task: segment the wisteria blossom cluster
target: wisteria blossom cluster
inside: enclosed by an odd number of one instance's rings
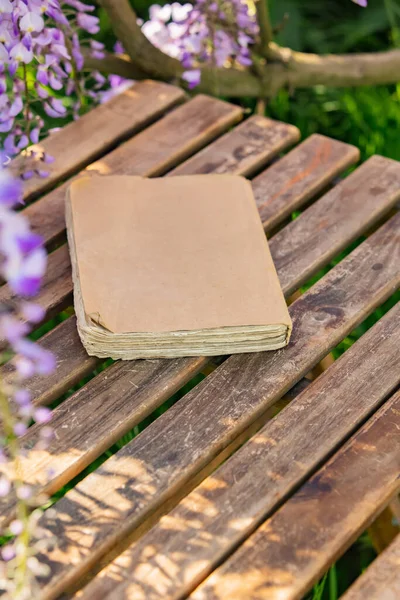
[[[0,133],[3,149],[10,155],[14,155],[28,147],[31,143],[36,144],[40,138],[44,124],[41,115],[43,111],[49,116],[55,119],[65,118],[69,110],[74,118],[78,117],[85,94],[85,80],[81,73],[84,61],[79,35],[80,30],[93,35],[99,31],[98,18],[91,14],[95,7],[76,0],[0,0]],[[103,58],[103,44],[92,39],[89,44],[89,50],[93,57]],[[42,176],[46,176],[46,166],[39,166],[36,172]],[[96,82],[94,88],[101,88],[100,82]],[[28,177],[34,174],[28,172],[24,177]],[[40,157],[46,162],[46,157]]]
[[[21,466],[23,452],[19,441],[32,421],[42,424],[37,448],[44,449],[51,438],[52,431],[47,424],[52,413],[47,407],[34,407],[30,394],[26,387],[26,380],[35,375],[46,375],[55,368],[54,356],[28,338],[31,326],[44,318],[44,310],[30,299],[37,294],[46,266],[46,254],[41,237],[31,231],[28,222],[21,212],[14,210],[21,204],[22,192],[20,180],[13,178],[8,170],[3,167],[3,156],[0,163],[0,274],[20,300],[8,306],[2,306],[0,312],[0,339],[8,344],[7,351],[12,353],[11,363],[13,371],[10,377],[0,383],[0,412],[1,426],[0,449],[0,497],[17,504],[16,517],[0,535],[10,537],[10,542],[1,547],[0,580],[0,589],[7,593],[7,597],[16,600],[30,600],[37,597],[35,590],[37,576],[44,573],[44,567],[39,562],[35,554],[42,549],[46,540],[33,541],[41,537],[37,525],[39,515],[38,511],[31,512],[31,505],[34,500],[35,490],[24,482]]]
[[[192,4],[181,5],[177,3],[168,4],[163,6],[153,5],[150,9],[150,20],[142,24],[142,30],[151,42],[166,53],[179,59],[186,70],[183,75],[183,79],[188,83],[188,88],[194,88],[200,83],[201,73],[199,66],[203,63],[218,67],[237,65],[247,67],[252,64],[251,51],[251,46],[255,43],[258,30],[255,14],[250,12],[248,3],[241,0],[197,0]]]

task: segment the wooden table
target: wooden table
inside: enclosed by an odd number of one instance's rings
[[[69,490],[40,521],[42,526],[57,537],[56,547],[43,558],[51,567],[51,575],[43,582],[42,600],[69,597],[91,581],[76,597],[93,600],[175,600],[188,597],[194,600],[284,600],[300,598],[398,493],[400,465],[400,302],[308,387],[302,383],[305,375],[400,286],[400,215],[395,208],[400,196],[400,163],[376,155],[338,182],[338,176],[360,159],[357,148],[316,134],[280,156],[300,139],[297,128],[256,115],[245,119],[239,107],[201,95],[189,100],[177,87],[145,81],[47,139],[42,147],[56,158],[49,179],[26,181],[26,214],[50,247],[49,267],[39,300],[47,309],[48,320],[72,305],[72,287],[64,220],[64,194],[69,181],[84,169],[108,173],[172,176],[195,173],[236,173],[252,178],[254,192],[285,295],[289,297],[324,268],[326,274],[289,306],[295,329],[289,348],[275,352],[232,356],[216,365],[205,358],[105,363],[87,355],[79,342],[73,315],[42,336],[42,345],[56,353],[58,368],[52,376],[31,381],[35,403],[50,405],[57,401],[53,421],[55,437],[49,450],[29,452],[23,466],[26,479],[51,496],[68,483]],[[346,600],[399,598],[399,537],[346,596]],[[143,422],[148,426],[88,475],[85,471],[94,460]],[[304,390],[272,419],[272,407],[299,382]],[[201,372],[208,375],[167,409],[166,401]],[[37,438],[40,427],[32,426],[22,441],[28,449]],[[380,573],[387,572],[373,593],[374,569]],[[10,301],[11,291],[3,285],[0,299]],[[12,514],[12,506],[2,504],[3,517]],[[327,268],[336,257],[342,257],[332,269]],[[351,245],[354,249],[343,258],[342,252]]]

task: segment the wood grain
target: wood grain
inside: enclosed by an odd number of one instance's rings
[[[333,258],[345,247],[367,230],[395,205],[400,197],[400,162],[374,155],[355,171],[301,214],[298,218],[275,235],[271,241],[270,248],[277,269],[286,266],[285,273],[292,283],[289,289],[289,293],[293,292],[310,278],[313,272],[329,262]],[[291,250],[295,247],[297,251],[295,256]],[[280,283],[285,286],[286,282],[284,278]]]
[[[397,600],[400,596],[400,536],[399,534],[389,547],[378,557],[341,598],[341,600]]]
[[[173,111],[96,162],[89,165],[86,170],[96,171],[102,174],[118,174],[150,176],[159,176],[190,156],[239,121],[242,115],[240,108],[219,100],[200,95]],[[29,219],[32,229],[44,237],[46,244],[53,243],[60,239],[65,229],[64,204],[66,191],[70,182],[67,182],[32,205],[26,208],[24,212]]]
[[[177,87],[152,81],[143,81],[136,84],[122,94],[101,105],[87,113],[77,122],[70,123],[59,132],[52,134],[35,147],[40,151],[45,152],[54,157],[55,161],[50,165],[46,165],[50,173],[46,179],[34,178],[24,183],[24,199],[28,200],[39,195],[55,185],[59,181],[68,177],[105,153],[122,141],[145,127],[175,105],[183,101],[185,97],[184,93]],[[14,168],[18,169],[20,158],[14,161]]]
[[[200,174],[214,173],[218,174],[229,173],[235,174],[239,171],[241,175],[250,176],[280,152],[300,139],[300,132],[295,126],[254,115],[230,132],[173,170],[169,175]]]
[[[268,520],[216,571],[189,597],[194,600],[259,600],[267,598],[271,600],[300,600],[323,573],[351,544],[373,519],[400,487],[400,462],[399,443],[400,415],[400,392],[397,392],[335,456],[319,471],[272,517]]]
[[[207,360],[203,358],[187,358],[179,360],[148,360],[124,362],[120,361],[90,381],[57,407],[52,413],[52,426],[55,436],[48,451],[31,449],[21,461],[24,482],[29,483],[49,495],[53,494],[65,483],[72,479],[101,454],[147,416],[199,372]],[[43,426],[33,426],[21,440],[21,447],[29,450],[37,440]],[[10,505],[0,497],[0,512],[4,517]],[[14,477],[11,464],[10,479]],[[4,470],[8,472],[9,467],[5,465]],[[49,469],[53,471],[49,479]]]
[[[124,397],[126,399],[131,381],[131,371],[137,369],[129,363],[122,366],[114,365],[99,375],[76,394],[80,398],[75,403],[75,396],[66,400],[63,406],[56,410],[55,422],[59,430],[56,447],[51,455],[35,464],[35,458],[31,457],[26,467],[27,477],[43,485],[49,468],[55,473],[55,481],[49,482],[48,488],[54,493],[55,487],[66,483],[97,456],[121,437],[119,415],[109,410],[115,400],[112,391],[108,395],[103,392],[114,383],[114,372],[118,372],[118,380],[122,389],[126,389]],[[45,345],[54,352],[57,358],[58,366],[56,373],[47,380],[45,390],[41,379],[34,379],[30,387],[35,402],[50,402],[92,370],[96,364],[95,359],[81,358],[85,354],[78,337],[71,325],[64,325],[61,329],[49,334],[45,340]],[[166,397],[157,393],[158,386],[157,372],[164,378],[166,389],[169,389],[167,379],[170,371],[165,370],[163,360],[156,364],[153,375],[157,383],[154,389],[150,384],[146,390],[146,402],[142,393],[138,393],[135,389],[131,390],[130,402],[126,401],[129,416],[125,416],[125,431],[129,430],[157,407]],[[85,431],[87,416],[86,406],[90,406],[94,414],[93,425],[97,423],[100,431],[104,419],[108,420],[109,428],[104,437],[95,435],[88,439],[84,449],[66,455],[60,460],[53,458],[65,447],[73,446],[76,436],[86,435],[79,430]],[[44,306],[49,299],[53,303],[56,294],[64,304],[68,302],[70,290],[67,286],[59,288],[60,261],[56,267],[48,270],[44,287],[39,297]],[[280,235],[278,244],[284,244],[284,249],[288,248],[286,255],[291,256],[293,260],[286,260],[282,267],[278,269],[278,275],[283,284],[283,290],[286,295],[292,288],[292,279],[297,278],[290,265],[297,259],[297,246],[292,246],[290,238]],[[207,361],[203,357],[201,361],[193,360],[189,370],[193,375],[206,365]],[[30,448],[38,436],[38,428],[32,428],[26,436],[25,443]],[[187,381],[188,361],[182,361],[181,386]],[[75,426],[71,429],[69,421],[69,411],[73,411],[80,428]],[[69,261],[65,246],[55,251],[54,256],[61,254]],[[137,396],[143,404],[144,410],[137,410]],[[334,229],[337,238],[340,234],[341,223]],[[312,250],[311,270],[316,256]],[[175,369],[179,370],[179,361],[174,361]],[[309,235],[313,235],[314,229],[311,225]],[[137,367],[145,373],[145,367]],[[272,241],[276,238],[272,238],[271,247],[276,248]],[[49,290],[53,290],[55,294],[49,294]],[[174,370],[174,377],[179,380]],[[117,423],[114,427],[113,417]],[[64,296],[60,295],[64,289]],[[54,310],[52,303],[50,309]]]
[[[295,330],[291,344],[280,352],[232,356],[194,389],[154,422],[135,439],[67,494],[56,506],[57,517],[54,523],[46,523],[46,516],[41,524],[52,530],[60,544],[48,557],[52,565],[53,578],[43,592],[43,600],[53,598],[96,564],[98,560],[174,495],[179,495],[189,481],[212,462],[217,467],[219,455],[277,400],[309,371],[311,367],[396,289],[400,282],[400,214],[387,223],[331,271],[308,292],[290,307]]]
[[[273,229],[310,199],[321,191],[338,175],[345,169],[358,161],[360,153],[356,147],[326,137],[318,134],[313,134],[298,146],[258,176],[253,181],[253,188],[260,215],[265,228],[268,232]]]
[[[301,394],[215,472],[207,478],[141,539],[113,561],[85,591],[82,600],[120,599],[143,595],[146,600],[176,600],[187,595],[240,544],[328,457],[332,454],[400,383],[400,302],[395,307],[372,328],[333,365]]]

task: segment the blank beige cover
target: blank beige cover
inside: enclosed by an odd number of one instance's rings
[[[87,321],[115,334],[183,332],[235,327],[283,325],[290,331],[290,319],[255,203],[250,183],[242,177],[227,175],[197,175],[154,179],[128,176],[87,176],[73,182],[69,189],[67,205],[67,221],[70,244],[74,245],[72,260]]]

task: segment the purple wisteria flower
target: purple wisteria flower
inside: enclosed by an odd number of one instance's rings
[[[78,31],[94,35],[99,31],[99,19],[91,14],[96,7],[77,0],[0,0],[0,143],[9,156],[16,155],[32,144],[37,144],[43,133],[44,122],[40,115],[42,109],[53,119],[64,119],[70,112],[73,118],[79,117],[85,92],[86,78],[81,71],[85,63]],[[105,45],[93,39],[88,45],[89,50],[95,58],[103,58]],[[45,176],[46,170],[41,168],[27,171],[26,179],[35,174]],[[69,97],[72,101],[66,102],[62,99]],[[43,158],[40,154],[34,158]]]
[[[171,56],[179,59],[185,69],[182,78],[188,85],[189,89],[196,87],[200,83],[201,73],[199,67],[203,64],[209,64],[217,67],[230,66],[250,66],[252,62],[250,49],[255,42],[258,31],[255,15],[250,12],[248,4],[243,0],[217,0],[210,2],[203,0],[197,0],[192,4],[181,5],[176,2],[162,6],[154,5],[150,8],[150,20],[142,24],[142,31],[154,45],[158,47]]]
[[[10,305],[0,306],[0,339],[6,342],[13,355],[11,362],[14,368],[13,375],[0,385],[0,392],[2,399],[0,414],[1,426],[5,436],[0,439],[1,446],[6,446],[7,452],[0,446],[0,498],[12,494],[19,506],[17,513],[25,515],[24,519],[13,520],[7,530],[1,531],[0,535],[10,535],[13,539],[1,548],[0,577],[0,590],[8,592],[6,597],[27,600],[34,597],[35,579],[41,569],[39,561],[33,556],[35,545],[34,538],[40,535],[36,526],[38,515],[29,511],[28,506],[34,495],[34,489],[19,479],[19,470],[15,465],[21,458],[19,448],[19,438],[25,435],[32,419],[40,426],[51,419],[51,411],[45,407],[34,407],[31,396],[25,385],[26,380],[34,375],[46,375],[55,368],[55,360],[53,355],[28,338],[32,325],[41,322],[44,317],[44,310],[29,298],[37,293],[46,268],[46,254],[41,237],[31,231],[24,214],[15,210],[22,202],[22,182],[11,176],[9,169],[4,168],[5,157],[0,155],[0,274],[10,287],[16,300]],[[36,449],[45,449],[50,439],[48,427],[43,425]],[[0,11],[9,8],[4,0],[0,0]],[[8,406],[4,411],[4,402]]]

